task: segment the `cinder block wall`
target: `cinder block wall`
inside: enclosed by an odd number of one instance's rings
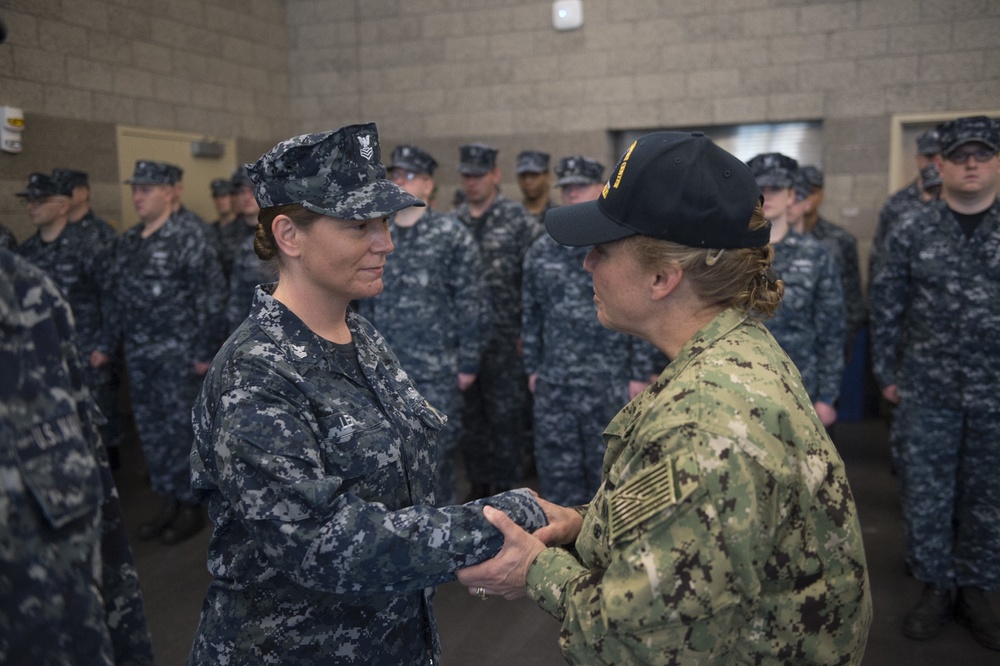
[[[823,163],[828,179],[823,214],[858,234],[864,253],[888,187],[890,114],[1000,109],[1000,1],[984,0],[583,0],[585,24],[581,30],[559,33],[551,28],[551,2],[544,0],[288,0],[290,80],[297,126],[304,131],[372,118],[378,122],[388,150],[398,141],[424,142],[443,165],[438,179],[443,192],[453,192],[458,144],[481,139],[499,146],[507,193],[517,196],[512,169],[517,151],[527,147],[547,149],[557,156],[579,152],[614,162],[606,132],[613,130],[819,119],[823,121]]]
[[[25,112],[25,152],[18,155],[0,153],[0,220],[23,239],[32,232],[25,211],[13,194],[23,188],[28,173],[63,166],[88,169],[91,177],[93,204],[98,213],[111,218],[120,217],[115,130],[116,124],[202,133],[208,136],[237,138],[240,157],[250,160],[260,154],[256,147],[292,133],[289,111],[289,71],[285,0],[265,0],[0,0],[0,15],[10,34],[0,48],[0,105],[19,107]]]
[[[62,164],[66,157],[100,153],[93,166],[99,210],[113,216],[118,208],[112,152],[104,151],[116,123],[237,138],[240,160],[251,160],[280,137],[373,119],[379,124],[386,154],[397,142],[419,142],[438,157],[442,201],[449,199],[458,181],[454,168],[459,144],[478,139],[498,145],[507,193],[517,197],[512,171],[517,151],[529,147],[550,151],[554,157],[581,152],[614,163],[608,130],[684,127],[763,121],[822,120],[827,193],[823,214],[853,230],[865,245],[886,192],[891,114],[1000,109],[1000,1],[983,0],[583,0],[585,26],[564,34],[552,30],[550,0],[109,0],[0,0],[0,13],[11,33],[0,49],[0,103],[24,108],[29,129],[47,133],[31,157],[0,154],[0,218],[25,236],[24,213],[13,196],[29,171]]]

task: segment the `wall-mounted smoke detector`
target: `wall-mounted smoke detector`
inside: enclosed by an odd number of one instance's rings
[[[583,24],[583,13],[582,0],[556,0],[552,6],[552,19],[554,29],[560,31],[566,31],[580,28]]]

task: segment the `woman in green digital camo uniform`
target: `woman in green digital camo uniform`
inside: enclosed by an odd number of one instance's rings
[[[458,572],[459,580],[473,591],[513,598],[527,594],[561,623],[561,649],[571,664],[859,664],[871,620],[871,603],[860,527],[843,465],[816,414],[795,368],[759,320],[776,309],[784,286],[770,276],[769,226],[762,216],[759,190],[749,169],[700,133],[663,132],[643,136],[623,155],[598,201],[553,209],[546,216],[546,229],[559,243],[594,246],[585,262],[593,278],[599,320],[606,326],[647,339],[672,359],[660,377],[621,411],[606,428],[602,486],[590,504],[577,511],[543,503],[552,524],[530,535],[500,512],[486,507],[484,514],[505,533],[505,546],[494,560]]]

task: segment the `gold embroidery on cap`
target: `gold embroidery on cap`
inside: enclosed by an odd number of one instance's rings
[[[631,145],[623,157],[613,188],[617,188],[621,181],[630,156],[637,144],[637,139]]]

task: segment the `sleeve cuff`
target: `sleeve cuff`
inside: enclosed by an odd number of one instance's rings
[[[544,611],[561,622],[565,615],[565,606],[564,599],[568,582],[581,572],[582,565],[569,551],[560,547],[551,547],[540,553],[529,567],[526,579],[526,592]]]
[[[481,503],[490,505],[505,512],[510,518],[527,532],[533,532],[547,525],[548,521],[542,508],[527,488],[522,488],[501,493],[471,504]]]

